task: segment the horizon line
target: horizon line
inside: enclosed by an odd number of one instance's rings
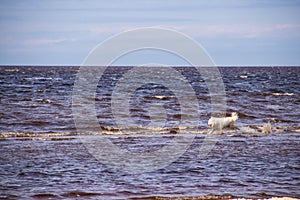
[[[78,67],[85,66],[87,65],[69,64],[0,64],[0,67]],[[214,66],[198,66],[199,67],[300,67],[300,65],[216,65]],[[157,65],[157,66],[152,65],[146,66],[137,65],[131,64],[133,65],[117,65],[99,66],[92,66],[95,67],[196,67],[196,66],[188,65],[171,65],[161,66]]]

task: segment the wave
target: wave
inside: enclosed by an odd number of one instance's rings
[[[219,195],[209,194],[211,195],[197,196],[174,196],[170,197],[164,196],[155,196],[141,197],[142,198],[137,197],[133,198],[137,200],[142,199],[147,199],[152,200],[150,199],[156,200],[154,199],[165,200],[175,199],[177,200],[196,199],[206,200],[217,199],[238,199],[249,200],[254,198],[246,198],[236,197],[230,194]],[[264,199],[275,200],[295,200],[299,198],[289,197],[276,197],[272,195],[269,195],[264,193],[260,193],[252,196],[259,197],[263,197]]]
[[[10,72],[19,72],[19,69],[15,68],[13,69],[6,69],[3,71]]]
[[[277,96],[292,96],[295,94],[293,93],[272,93],[272,95]]]
[[[54,77],[28,77],[30,78],[25,78],[25,80],[30,81],[47,81],[51,80],[58,81],[62,81],[63,79],[62,78]]]
[[[20,139],[43,140],[69,140],[74,139],[78,136],[91,135],[143,135],[176,134],[208,134],[210,131],[210,129],[200,129],[197,127],[142,127],[138,126],[134,127],[127,127],[101,126],[101,132],[97,131],[91,132],[78,133],[74,132],[65,132],[57,133],[59,132],[47,133],[37,133],[15,132],[8,132],[0,133],[0,139],[13,138]],[[255,125],[251,125],[243,126],[232,129],[225,129],[221,132],[226,136],[227,135],[232,136],[232,134],[269,134],[300,133],[300,126],[274,126],[269,123],[267,123],[262,126]]]

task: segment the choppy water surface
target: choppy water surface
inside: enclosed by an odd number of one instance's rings
[[[35,198],[58,198],[107,199],[142,198],[158,196],[172,197],[177,196],[230,195],[234,197],[265,198],[276,196],[300,197],[300,167],[299,134],[294,130],[299,130],[300,122],[299,116],[300,104],[300,67],[240,67],[220,68],[226,90],[228,112],[236,111],[241,116],[236,125],[241,126],[255,125],[261,126],[272,118],[272,125],[280,130],[271,134],[243,134],[239,131],[233,131],[219,137],[217,143],[209,154],[203,158],[199,158],[199,150],[205,136],[201,131],[207,129],[206,123],[210,116],[210,95],[204,80],[195,69],[181,67],[175,69],[184,76],[195,91],[199,105],[199,123],[194,132],[187,129],[181,137],[189,137],[195,133],[193,143],[180,158],[165,168],[140,174],[132,174],[117,170],[101,163],[88,152],[76,132],[72,114],[72,91],[78,67],[0,67],[0,130],[2,137],[14,133],[14,137],[7,137],[0,140],[0,198],[8,199]],[[179,126],[182,118],[179,100],[171,90],[161,85],[144,83],[131,94],[130,104],[131,117],[136,127],[126,127],[120,135],[96,136],[109,138],[115,145],[133,152],[149,152],[157,150],[170,142],[174,137],[173,127]],[[95,108],[100,126],[109,131],[116,126],[110,102],[115,88],[122,75],[132,68],[126,67],[114,67],[108,69],[99,81],[95,99]],[[149,111],[154,102],[166,110],[166,134],[158,135],[157,128],[149,129],[146,137],[137,127],[151,125],[153,111]],[[28,134],[53,135],[50,137],[16,137]],[[195,108],[191,105],[191,111]],[[58,137],[54,136],[58,132]]]

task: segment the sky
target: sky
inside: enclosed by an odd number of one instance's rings
[[[111,37],[124,31],[146,27],[159,27],[178,31],[191,37],[203,47],[218,66],[264,66],[269,65],[273,66],[300,65],[300,0],[225,0],[194,1],[170,0],[133,0],[129,1],[113,0],[106,1],[90,0],[0,0],[0,65],[81,65],[92,50],[100,43]],[[118,64],[123,65],[135,64],[136,55],[135,59],[120,60]]]

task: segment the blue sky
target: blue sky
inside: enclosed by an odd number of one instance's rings
[[[46,0],[35,1],[29,0],[1,0],[0,5],[0,64],[51,65],[80,65],[92,49],[107,38],[126,30],[144,27],[160,27],[172,29],[188,35],[201,44],[206,50],[217,65],[300,65],[300,0],[289,0],[283,1],[279,0],[259,1],[252,0],[204,1],[154,0],[144,1],[140,0],[122,1],[111,0],[107,1],[88,0],[84,1]],[[118,64],[129,64],[124,61]]]

